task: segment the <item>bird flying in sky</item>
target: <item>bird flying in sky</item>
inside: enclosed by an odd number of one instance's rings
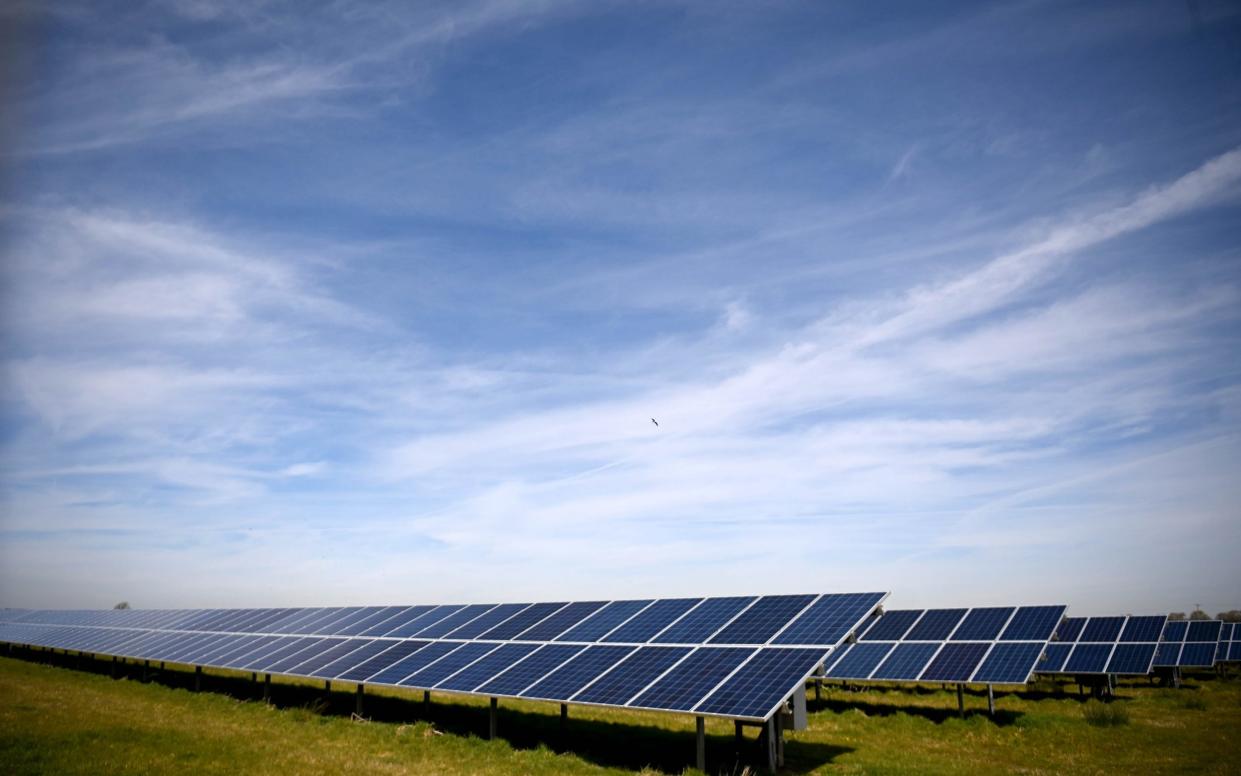
[[[653,418],[651,418],[651,422],[656,426],[658,427],[659,425],[659,423]]]

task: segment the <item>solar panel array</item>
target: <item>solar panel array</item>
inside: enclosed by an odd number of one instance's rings
[[[764,722],[883,601],[886,592],[617,601],[286,609],[52,611],[0,612],[0,641],[132,658],[292,676],[474,694],[682,712]]]
[[[1224,623],[1218,620],[1182,620],[1167,622],[1153,663],[1155,667],[1167,668],[1174,667],[1212,667],[1216,661],[1219,642]]]
[[[1038,673],[1083,675],[1088,674],[1145,675],[1150,672],[1167,619],[1166,615],[1151,616],[1125,616],[1065,618],[1057,629],[1053,642],[1047,645],[1044,659],[1037,669]]]
[[[872,619],[855,643],[834,653],[825,668],[825,677],[858,681],[927,681],[961,683],[1022,684],[1027,682],[1067,606],[1003,607],[888,611]]]

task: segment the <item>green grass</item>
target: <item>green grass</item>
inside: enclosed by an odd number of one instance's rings
[[[437,694],[426,709],[419,693],[367,689],[366,721],[352,721],[354,685],[339,685],[325,702],[321,683],[280,681],[273,686],[275,707],[266,705],[248,675],[210,671],[204,678],[206,692],[192,693],[193,674],[186,670],[167,670],[152,683],[141,683],[139,667],[123,666],[124,679],[110,679],[108,663],[89,661],[73,671],[73,658],[55,657],[62,667],[0,657],[0,772],[15,774],[192,773],[196,774],[471,773],[559,774],[686,771],[694,756],[693,717],[573,707],[566,735],[560,734],[557,705],[501,701],[498,741],[487,741],[487,699]],[[788,734],[786,773],[967,774],[1005,772],[1036,773],[1234,773],[1237,731],[1241,729],[1241,680],[1202,673],[1180,690],[1154,687],[1144,682],[1122,683],[1114,702],[1085,701],[1049,682],[1022,693],[997,694],[997,719],[986,717],[984,696],[967,693],[967,717],[957,717],[955,693],[937,687],[873,688],[860,692],[824,688],[822,702],[810,701],[810,728]],[[708,719],[708,772],[733,774],[758,760],[757,750],[736,757],[730,722]],[[746,747],[752,749],[754,732],[748,729]]]

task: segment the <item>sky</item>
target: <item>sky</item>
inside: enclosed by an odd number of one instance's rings
[[[1074,615],[1241,609],[1241,4],[1230,2],[1061,3],[372,2],[289,3],[241,0],[110,3],[12,1],[0,11],[0,607],[177,607],[436,603],[884,590],[892,607],[1067,603]]]

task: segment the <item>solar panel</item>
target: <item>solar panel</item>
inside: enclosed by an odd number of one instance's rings
[[[938,650],[940,645],[936,643],[918,642],[899,643],[872,674],[870,678],[876,680],[903,681],[915,681]]]
[[[1038,664],[1036,670],[1040,673],[1058,673],[1062,671],[1063,667],[1075,645],[1073,642],[1056,642],[1048,644],[1045,648],[1043,660]]]
[[[1117,644],[1106,669],[1107,674],[1121,674],[1144,675],[1149,673],[1157,646],[1155,642],[1143,643],[1122,642]]]
[[[1152,616],[1118,616],[1079,618],[1066,618],[1057,630],[1058,642],[1049,646],[1049,658],[1051,646],[1063,645],[1068,647],[1062,658],[1059,650],[1038,668],[1039,673],[1142,675],[1149,673],[1158,648],[1158,636],[1165,629],[1166,615]]]
[[[990,648],[990,644],[973,642],[951,642],[944,645],[923,673],[920,680],[967,683]]]
[[[1109,659],[1114,648],[1114,642],[1102,643],[1089,643],[1079,642],[1075,647],[1066,662],[1063,670],[1067,673],[1085,674],[1090,673],[1104,673]]]
[[[854,679],[867,679],[874,670],[884,659],[893,648],[894,644],[887,642],[858,642],[849,646],[843,656],[837,661],[833,663],[831,669],[825,674],[831,678]]]
[[[858,640],[896,641],[901,640],[922,614],[924,610],[894,610],[885,612],[860,636]]]
[[[17,642],[197,665],[314,678],[567,702],[640,707],[760,720],[767,718],[837,646],[873,612],[886,593],[851,594],[498,604],[135,611],[28,611],[0,614],[0,640],[23,639]],[[795,646],[775,647],[784,638]]]
[[[1015,611],[1015,607],[972,608],[959,626],[952,634],[950,638],[954,641],[991,641],[996,639]]]
[[[1125,623],[1125,617],[1091,617],[1077,640],[1081,642],[1090,642],[1097,643],[1117,641]]]
[[[1002,684],[1025,684],[1029,678],[1045,648],[1044,644],[1036,642],[1009,642],[996,644],[971,678],[974,683]]]
[[[967,612],[967,609],[941,609],[937,610],[927,610],[906,636],[904,640],[917,641],[942,641],[947,639],[955,629]]]

